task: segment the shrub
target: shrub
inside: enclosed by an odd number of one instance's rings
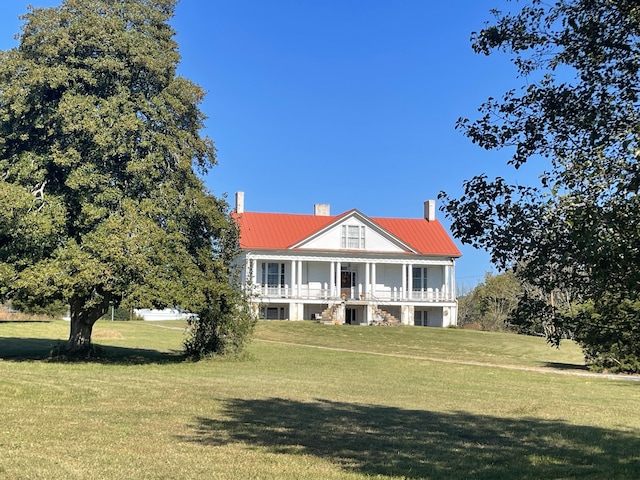
[[[575,329],[575,340],[581,347],[584,353],[587,364],[594,370],[616,373],[640,373],[640,308],[640,301],[626,298],[618,298],[613,295],[605,295],[596,302],[583,304],[576,320]]]

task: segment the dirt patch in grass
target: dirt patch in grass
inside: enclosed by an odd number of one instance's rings
[[[100,329],[102,330],[97,330],[93,332],[92,337],[94,339],[122,339],[123,337],[121,333],[117,331],[113,330],[106,329],[104,330]]]
[[[52,321],[53,319],[51,316],[43,315],[27,314],[10,309],[4,306],[0,306],[0,321],[13,321],[17,322],[24,321]]]

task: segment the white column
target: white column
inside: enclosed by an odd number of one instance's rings
[[[407,291],[407,287],[406,289],[407,283],[407,265],[405,264],[401,265],[402,271],[401,290],[402,288],[401,297],[402,299],[406,299]]]
[[[296,274],[297,270],[296,266],[297,262],[296,260],[292,260],[291,263],[291,296],[293,297],[297,296],[298,292],[297,291],[297,287]]]
[[[297,291],[299,296],[303,295],[302,294],[302,260],[299,260],[297,265],[298,269],[297,280]]]
[[[449,300],[450,296],[450,267],[451,266],[448,265],[444,266],[444,274],[445,278],[444,285],[444,290],[443,294],[445,300]]]
[[[367,297],[371,294],[370,285],[370,269],[371,265],[368,261],[365,265],[365,275],[364,292]]]
[[[376,294],[375,287],[377,283],[376,274],[376,263],[371,264],[371,296],[375,296]]]
[[[251,275],[252,289],[252,294],[257,294],[255,293],[260,292],[261,295],[260,286],[258,283],[258,260],[253,258],[252,263],[252,271]]]
[[[251,281],[254,286],[257,284],[257,259],[253,259],[252,262],[252,264]]]
[[[456,296],[455,272],[455,260],[452,261],[451,270],[451,287],[452,300],[455,300]]]
[[[329,297],[334,297],[335,295],[335,262],[332,261],[330,264],[330,279],[328,283],[329,285]]]
[[[413,265],[409,263],[408,267],[407,284],[407,298],[410,299],[412,298],[412,294],[413,284],[412,286],[413,278]]]
[[[336,274],[333,280],[335,284],[335,296],[339,297],[341,293],[341,262],[337,261],[339,262],[336,262]]]

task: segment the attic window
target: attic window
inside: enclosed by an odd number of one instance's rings
[[[341,243],[341,247],[345,249],[365,249],[365,226],[349,225],[343,225],[342,228]]]

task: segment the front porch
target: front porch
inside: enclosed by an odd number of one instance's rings
[[[363,253],[369,257],[361,258],[353,256],[319,256],[304,254],[280,254],[264,252],[248,252],[244,263],[243,278],[248,294],[261,317],[269,319],[312,320],[320,318],[327,323],[368,325],[379,323],[390,324],[447,326],[456,323],[457,307],[454,283],[454,258],[409,258],[401,254],[396,258]]]

